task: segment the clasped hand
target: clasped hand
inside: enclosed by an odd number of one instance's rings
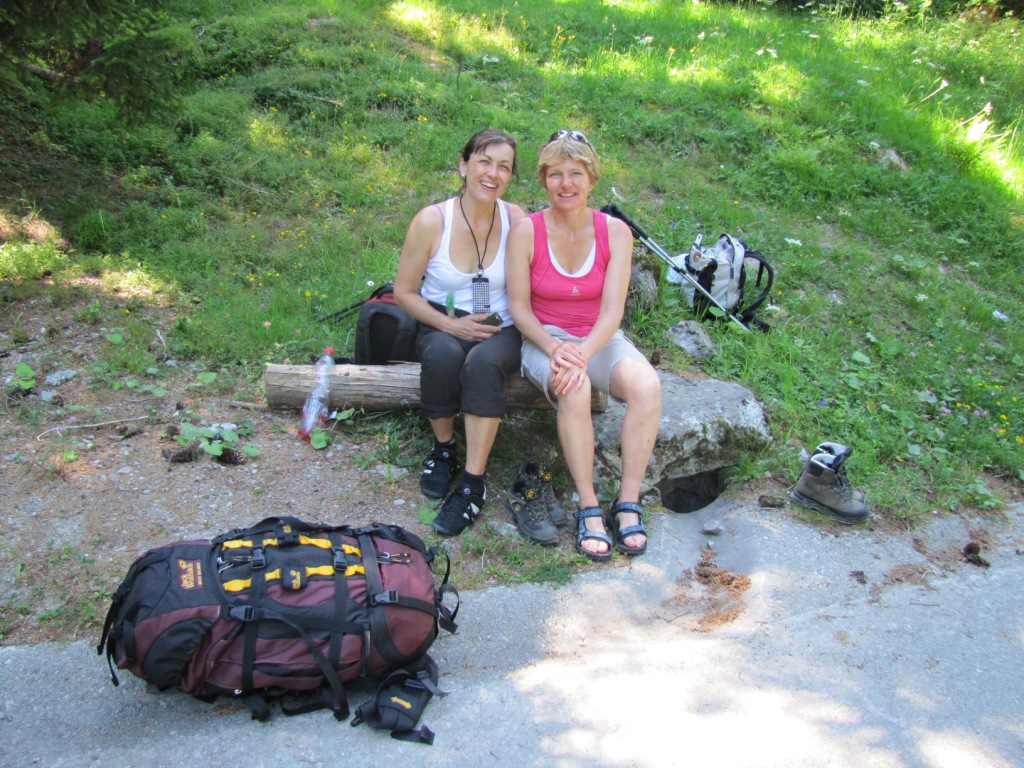
[[[586,376],[587,359],[575,342],[563,341],[558,344],[551,356],[551,390],[558,395],[565,394],[571,391],[579,391]]]

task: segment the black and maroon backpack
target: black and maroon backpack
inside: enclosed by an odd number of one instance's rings
[[[180,542],[151,550],[136,560],[113,597],[96,652],[106,654],[114,685],[118,684],[115,668],[126,669],[161,690],[177,689],[210,702],[219,696],[243,697],[260,721],[269,715],[269,702],[278,700],[287,715],[328,706],[341,721],[350,715],[345,684],[351,681],[362,686],[395,679],[412,692],[437,693],[437,667],[426,653],[442,628],[454,632],[459,596],[445,573],[437,585],[432,568],[436,552],[415,535],[397,526],[377,524],[361,527],[313,525],[294,518],[271,517],[249,528],[233,530],[210,540]],[[430,730],[415,731],[403,720],[404,734],[395,737],[430,742]],[[443,604],[447,594],[454,594],[454,609]]]

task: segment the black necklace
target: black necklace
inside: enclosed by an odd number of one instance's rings
[[[485,245],[482,255],[474,231],[465,213],[462,202],[462,197],[460,194],[459,199],[460,210],[471,234],[478,259],[478,266],[477,264],[478,275],[482,274],[483,270],[483,260],[486,256],[490,236],[492,232],[496,216],[497,202],[492,210],[492,219],[485,240]]]

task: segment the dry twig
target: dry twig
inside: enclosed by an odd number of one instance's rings
[[[113,424],[143,420],[149,418],[149,416],[141,416],[125,419],[121,419],[99,423],[76,425],[68,425],[55,427],[48,429],[36,436],[36,440],[40,440],[45,435],[50,432],[57,431],[97,427],[105,426]]]

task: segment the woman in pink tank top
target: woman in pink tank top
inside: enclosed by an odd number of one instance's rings
[[[639,502],[642,484],[658,432],[661,412],[661,392],[659,375],[620,330],[629,282],[633,239],[626,224],[588,207],[589,196],[599,177],[598,157],[585,133],[560,129],[540,151],[539,176],[551,206],[520,220],[510,233],[505,264],[511,314],[523,337],[523,373],[556,405],[558,435],[578,496],[576,550],[594,560],[609,560],[613,549],[632,556],[646,551],[647,538]],[[604,391],[627,405],[620,434],[622,472],[618,496],[604,514],[594,488],[594,430],[591,418],[592,387]]]

